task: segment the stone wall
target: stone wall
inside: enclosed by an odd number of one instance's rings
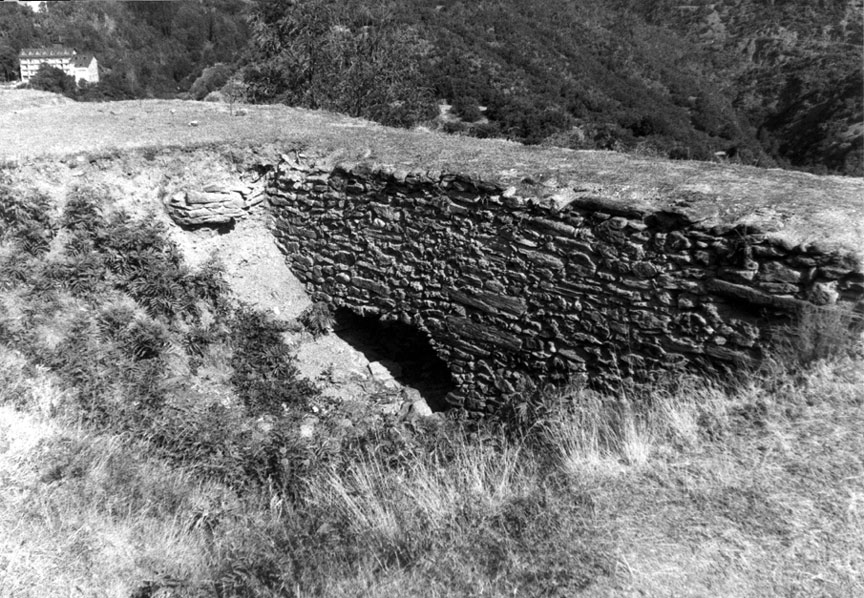
[[[796,244],[748,226],[697,222],[681,210],[621,205],[588,186],[536,184],[520,188],[444,172],[410,172],[360,163],[338,165],[285,155],[274,169],[267,189],[277,241],[294,271],[307,285],[314,299],[385,319],[397,319],[427,332],[433,347],[449,367],[457,390],[446,397],[449,405],[490,412],[527,377],[536,382],[561,382],[574,376],[599,381],[684,367],[727,369],[759,359],[771,323],[783,322],[805,305],[842,305],[861,312],[864,307],[864,271],[856,254],[812,244]]]
[[[238,182],[223,183],[214,182],[206,185],[200,190],[195,189],[183,190],[166,195],[163,199],[167,212],[174,222],[182,226],[216,225],[228,224],[245,217],[250,209],[263,201],[264,197],[263,189],[257,185]]]

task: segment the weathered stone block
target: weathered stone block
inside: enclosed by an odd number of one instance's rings
[[[390,290],[388,286],[370,279],[357,276],[351,277],[351,283],[356,287],[367,290],[381,296],[389,296]]]
[[[758,279],[767,282],[792,283],[797,283],[801,280],[802,274],[798,271],[788,267],[778,262],[770,261],[761,264],[759,267]]]
[[[517,336],[492,326],[473,321],[467,318],[451,316],[446,319],[448,328],[455,336],[499,346],[511,350],[519,350],[522,346],[522,340]]]

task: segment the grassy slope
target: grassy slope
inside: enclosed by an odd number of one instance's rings
[[[508,443],[489,449],[463,438],[456,461],[442,466],[419,454],[401,470],[388,469],[385,459],[360,459],[340,473],[325,468],[310,475],[299,503],[288,506],[282,497],[265,488],[242,495],[148,456],[147,445],[81,428],[70,423],[2,406],[0,532],[0,596],[61,596],[72,586],[89,596],[126,596],[149,581],[176,586],[181,595],[211,595],[214,578],[227,583],[242,595],[274,595],[282,585],[303,587],[302,595],[433,596],[519,595],[600,596],[859,596],[864,589],[864,497],[862,361],[825,363],[806,373],[800,386],[780,397],[752,388],[750,396],[718,397],[704,390],[677,398],[677,409],[607,450],[581,438],[555,458],[553,470],[544,469],[542,456]],[[701,433],[686,440],[695,401],[723,400],[711,410],[726,426],[725,436],[711,442]],[[50,400],[60,392],[44,374],[12,380],[33,389],[35,402]],[[748,420],[740,414],[761,404],[766,411]],[[674,420],[678,433],[660,438],[661,429]],[[14,371],[15,356],[3,353],[5,372]],[[573,440],[573,428],[565,425],[560,433]]]
[[[727,393],[700,381],[675,389],[650,389],[653,408],[636,395],[613,401],[578,392],[519,440],[495,430],[450,424],[365,422],[366,414],[319,405],[320,434],[298,446],[295,433],[240,405],[231,381],[233,344],[216,342],[195,376],[184,364],[191,356],[177,346],[163,358],[167,385],[162,406],[122,408],[139,390],[123,378],[124,367],[134,363],[111,343],[92,339],[94,355],[105,357],[93,372],[110,387],[106,398],[121,407],[107,423],[88,423],[88,405],[67,371],[45,361],[52,348],[77,339],[69,321],[105,310],[100,300],[134,308],[138,322],[161,322],[174,335],[182,333],[182,323],[145,315],[140,305],[116,290],[93,295],[60,285],[50,298],[31,289],[47,263],[64,259],[70,231],[59,231],[50,252],[9,271],[22,247],[13,234],[1,246],[0,325],[18,334],[0,340],[0,596],[111,596],[152,595],[157,589],[183,596],[235,595],[359,596],[614,596],[643,595],[726,596],[859,596],[864,590],[864,443],[860,431],[864,418],[864,356],[838,357],[788,376],[784,371],[743,373],[737,388]],[[99,168],[99,164],[41,170],[26,165],[8,170],[24,189],[28,176],[72,177],[67,170]],[[208,419],[208,404],[234,405],[215,419]],[[368,126],[372,141],[387,140],[386,130]],[[142,176],[139,160],[127,163],[130,177]],[[265,467],[268,483],[261,484],[254,468]],[[309,122],[334,122],[312,113]],[[115,274],[95,279],[112,284]]]

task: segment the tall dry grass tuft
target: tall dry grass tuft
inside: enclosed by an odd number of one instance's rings
[[[567,388],[551,401],[560,406],[538,424],[540,442],[556,455],[558,467],[569,476],[590,479],[617,476],[629,470],[637,470],[649,464],[658,452],[695,448],[708,436],[726,426],[729,397],[719,385],[710,380],[693,377],[682,377],[673,381],[659,382],[637,388],[625,383],[617,396],[606,395],[584,388]]]
[[[787,369],[794,370],[802,366],[821,359],[828,359],[861,350],[862,333],[864,335],[864,314],[837,306],[822,306],[808,305],[800,310],[789,324],[777,327],[773,332],[770,350],[770,358]]]
[[[203,514],[224,510],[237,503],[236,495],[219,485],[197,479],[188,472],[148,457],[146,448],[130,438],[97,435],[85,429],[41,422],[36,416],[0,406],[1,435],[8,440],[0,450],[0,479],[5,480],[0,495],[0,551],[3,567],[0,598],[68,596],[70,588],[83,595],[132,596],[140,586],[153,581],[182,580],[183,588],[211,588],[212,554],[205,531],[195,524]]]
[[[507,446],[500,449],[470,444],[465,438],[459,438],[454,457],[445,464],[433,458],[419,458],[401,470],[394,471],[375,459],[365,458],[350,464],[342,471],[333,470],[311,479],[306,496],[308,503],[331,515],[354,541],[366,542],[375,546],[413,552],[422,546],[429,534],[436,534],[453,525],[457,517],[466,513],[494,514],[511,502],[531,492],[538,484],[530,461],[522,458],[520,447]]]

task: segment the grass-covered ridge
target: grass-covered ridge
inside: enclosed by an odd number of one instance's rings
[[[272,596],[610,596],[640,590],[650,595],[782,596],[803,595],[858,596],[864,589],[860,573],[864,557],[864,442],[860,433],[864,380],[862,348],[813,343],[808,335],[786,351],[820,359],[805,367],[788,357],[759,372],[743,372],[732,390],[704,380],[687,379],[648,389],[626,388],[615,397],[580,390],[529,395],[496,423],[459,422],[456,417],[402,422],[322,400],[309,383],[299,380],[277,323],[229,296],[217,263],[191,270],[154,219],[125,215],[104,188],[81,186],[70,191],[60,209],[38,192],[0,186],[0,596],[60,596],[77,586],[85,595]],[[315,435],[300,435],[300,427],[312,414],[319,420]],[[783,363],[795,363],[794,377]]]
[[[273,165],[288,148],[301,148],[306,154],[328,158],[330,163],[376,169],[469,175],[504,187],[517,186],[520,196],[541,198],[567,188],[624,208],[680,213],[704,227],[745,225],[794,245],[816,243],[832,245],[841,250],[860,253],[864,231],[860,225],[864,211],[864,181],[849,177],[820,177],[802,173],[691,161],[672,161],[610,152],[569,150],[442,134],[419,130],[407,131],[330,113],[277,106],[245,106],[246,115],[231,114],[228,108],[209,103],[156,100],[30,107],[23,96],[20,110],[0,111],[0,164],[34,169],[37,177],[47,157],[83,171],[129,160],[132,168],[163,164],[166,169],[207,149],[224,154],[254,154],[257,162]]]

